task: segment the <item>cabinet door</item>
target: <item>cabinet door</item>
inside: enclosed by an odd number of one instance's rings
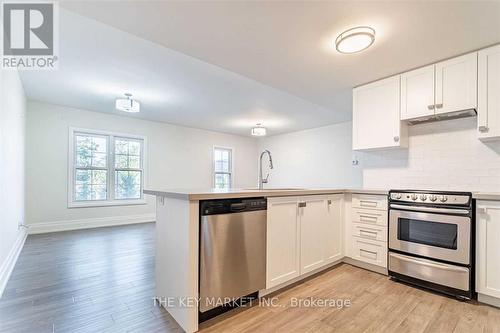
[[[299,276],[300,269],[299,262],[300,251],[299,244],[299,230],[297,216],[297,197],[281,197],[277,198],[268,198],[267,221],[267,250],[266,289],[273,287]]]
[[[353,89],[353,150],[361,150],[394,147],[398,147],[403,146],[406,142],[406,133],[403,135],[400,118],[400,75],[385,79]]]
[[[426,116],[430,116],[434,115],[434,102],[435,82],[434,73],[435,75],[434,65],[431,65],[401,74],[401,120],[404,120]]]
[[[300,241],[300,274],[307,273],[325,265],[325,258],[324,245],[326,240],[325,233],[325,228],[328,219],[327,202],[327,196],[316,196],[304,197],[299,198]]]
[[[324,234],[325,242],[324,255],[326,263],[334,262],[340,260],[344,256],[343,245],[343,235],[344,231],[343,224],[343,194],[333,195],[327,197],[327,217]]]
[[[500,298],[500,262],[499,258],[500,250],[500,202],[477,202],[476,229],[476,292],[494,297]]]
[[[435,64],[436,72],[436,81],[435,110],[436,114],[477,108],[477,52],[462,56]]]
[[[479,137],[484,139],[495,138],[500,138],[500,51],[500,44],[493,47],[479,51],[478,56],[478,121]]]

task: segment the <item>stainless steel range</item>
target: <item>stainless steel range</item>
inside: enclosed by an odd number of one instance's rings
[[[430,191],[390,190],[389,195],[389,250],[388,265],[389,275],[393,278],[449,294],[461,299],[471,299],[473,294],[473,241],[474,227],[472,194],[467,192],[446,192]]]

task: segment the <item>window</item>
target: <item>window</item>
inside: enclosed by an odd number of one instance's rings
[[[70,129],[70,153],[69,188],[68,199],[70,207],[113,205],[134,204],[145,203],[142,192],[144,180],[144,154],[145,138],[136,136],[88,130]]]
[[[232,169],[232,148],[214,147],[213,153],[214,173],[214,188],[221,189],[227,189],[232,187],[233,178]]]

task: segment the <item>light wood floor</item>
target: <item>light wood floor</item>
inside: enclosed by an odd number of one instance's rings
[[[500,332],[500,309],[472,302],[462,302],[444,296],[391,281],[388,277],[345,264],[343,264],[287,290],[270,296],[279,298],[280,307],[265,307],[256,305],[244,310],[238,309],[220,319],[215,319],[203,325],[202,332],[356,332],[434,332],[438,333],[455,332]],[[311,297],[321,299],[350,299],[352,305],[343,309],[328,307],[312,308],[291,306],[291,298],[306,299]]]
[[[165,310],[154,306],[152,299],[154,295],[154,224],[133,225],[29,236],[0,303],[0,332],[28,332],[32,333],[57,332],[181,332],[180,328]],[[236,310],[201,325],[201,332],[440,332],[500,332],[500,309],[474,303],[465,303],[433,293],[390,281],[387,277],[344,264],[267,298],[276,297],[278,301],[274,307],[254,305],[250,308]],[[329,307],[291,307],[291,299],[310,299],[349,299],[353,305],[342,309]]]

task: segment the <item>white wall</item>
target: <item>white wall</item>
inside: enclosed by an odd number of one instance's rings
[[[352,148],[351,121],[328,126],[281,135],[265,138],[259,140],[259,150],[269,149],[272,153],[275,170],[270,170],[269,184],[267,186],[274,187],[362,187],[361,171],[359,167],[353,167],[351,163],[352,157]],[[267,157],[265,157],[264,166],[268,167]]]
[[[500,142],[484,143],[477,139],[477,118],[465,118],[461,119],[418,125],[409,127],[409,148],[357,154],[363,168],[363,186],[369,188],[396,188],[477,191],[500,191]]]
[[[16,261],[12,257],[16,240],[23,236],[17,225],[24,222],[24,210],[25,177],[24,172],[25,154],[25,112],[26,102],[22,84],[16,71],[0,70],[0,295],[2,290],[2,278],[9,274],[5,271],[13,267],[6,267]]]
[[[148,165],[146,187],[157,188],[212,188],[212,154],[213,144],[234,148],[234,187],[255,187],[257,180],[256,158],[257,154],[257,145],[255,139],[190,128],[71,108],[49,104],[30,102],[28,106],[27,121],[27,222],[32,225],[40,223],[44,224],[59,221],[63,223],[80,223],[82,219],[102,218],[122,216],[132,216],[155,213],[153,197],[147,196],[148,205],[92,208],[67,208],[68,127],[75,127],[105,130],[146,136],[148,141],[147,161]]]

